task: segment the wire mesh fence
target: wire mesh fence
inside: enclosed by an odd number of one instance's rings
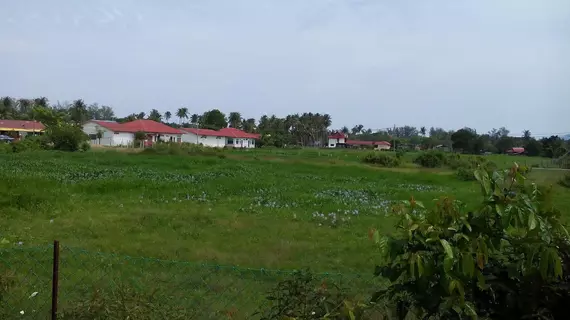
[[[295,271],[255,269],[126,256],[84,250],[78,248],[60,247],[57,306],[59,319],[261,319],[264,310],[268,310],[275,301],[267,300],[268,293],[284,280],[290,279]],[[7,249],[0,252],[0,319],[49,319],[52,310],[53,246]],[[377,285],[372,275],[322,273],[313,275],[318,284],[330,287],[337,286],[345,288],[343,294],[352,296],[354,301],[367,298]]]

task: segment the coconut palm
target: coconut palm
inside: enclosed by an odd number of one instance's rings
[[[164,117],[166,122],[167,122],[171,119],[172,115],[170,111],[166,111],[168,112],[165,112]]]
[[[178,109],[176,115],[179,119],[179,123],[183,122],[182,121],[182,119],[188,119],[188,108],[184,107]]]

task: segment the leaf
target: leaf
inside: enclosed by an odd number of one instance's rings
[[[537,223],[536,218],[534,212],[530,212],[528,220],[528,226],[530,230],[534,230],[536,227]]]
[[[418,271],[419,278],[420,277],[423,275],[424,271],[424,266],[422,257],[418,254],[416,255],[417,259],[416,259]]]
[[[356,320],[356,318],[353,311],[351,310],[350,309],[349,314],[350,320]]]
[[[379,244],[380,242],[380,235],[378,231],[379,230],[375,230],[373,233],[373,239],[374,243]]]
[[[557,278],[562,276],[563,274],[562,266],[560,257],[555,253],[553,251],[552,256],[554,264],[554,273]]]
[[[444,271],[448,273],[452,270],[453,266],[453,259],[449,257],[445,257],[447,258],[444,258]]]
[[[477,319],[478,317],[477,313],[474,306],[471,302],[466,302],[464,308],[464,310],[465,314],[469,316],[473,319]]]
[[[4,245],[2,244],[8,244],[11,242],[5,238],[1,238],[3,239],[0,241],[0,244]]]
[[[486,196],[490,194],[490,190],[491,188],[489,178],[486,172],[482,170],[476,170],[474,173],[475,178],[478,180]]]
[[[444,239],[440,239],[440,243],[441,243],[444,249],[447,256],[447,257],[452,258],[453,258],[453,251],[449,243]]]

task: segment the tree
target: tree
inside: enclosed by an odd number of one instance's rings
[[[101,140],[104,135],[104,131],[100,129],[97,129],[96,134],[97,140],[98,138],[98,143],[101,144]]]
[[[152,120],[157,122],[161,122],[162,116],[158,110],[156,109],[152,109],[148,117],[149,120]]]
[[[514,140],[512,137],[506,136],[501,136],[495,143],[496,149],[497,147],[498,152],[503,153],[513,148],[514,146]]]
[[[164,117],[167,123],[169,121],[172,115],[170,111],[166,111],[168,112],[165,112]]]
[[[537,156],[541,155],[542,151],[542,144],[534,138],[530,138],[525,144],[524,147],[526,152],[528,156]]]
[[[243,120],[242,122],[243,130],[246,132],[251,133],[255,132],[257,128],[256,126],[256,122],[254,118],[250,118],[246,120]]]
[[[197,114],[192,114],[190,118],[190,122],[193,124],[197,124],[199,121],[200,116]]]
[[[528,130],[524,130],[523,133],[523,140],[525,141],[529,141],[531,138],[531,132]]]
[[[564,145],[564,141],[558,136],[553,136],[546,138],[542,138],[540,141],[542,145],[542,149],[544,157],[555,158],[559,157],[563,155],[567,152]]]
[[[145,118],[146,115],[145,112],[141,112],[137,114],[136,117],[136,118],[140,120]]]
[[[235,128],[241,128],[242,126],[242,121],[241,114],[238,112],[230,112],[228,119],[229,125],[230,127]]]
[[[478,152],[473,149],[475,140],[477,139],[477,133],[472,129],[468,128],[464,128],[457,131],[451,135],[452,144],[453,150],[461,150],[462,152],[471,153]]]
[[[420,128],[420,132],[422,136],[425,136],[426,134],[426,128],[427,127],[423,126]]]
[[[207,128],[215,130],[218,130],[222,128],[226,128],[228,124],[226,120],[226,117],[224,113],[217,109],[213,109],[204,113],[202,116],[202,125]]]
[[[83,123],[88,120],[88,116],[87,107],[83,100],[79,99],[74,101],[70,109],[70,118],[73,123],[77,125],[81,125]]]
[[[179,123],[182,123],[182,119],[188,119],[188,108],[184,107],[178,109],[176,115],[179,119]]]

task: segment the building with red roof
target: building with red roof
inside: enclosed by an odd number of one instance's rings
[[[162,123],[151,120],[139,120],[123,123],[118,123],[114,121],[94,120],[90,120],[83,125],[83,131],[90,136],[92,143],[109,146],[131,146],[135,141],[135,133],[143,131],[146,135],[145,144],[148,145],[158,141],[175,142],[181,142],[181,138],[184,133],[180,130],[173,128]]]
[[[256,141],[260,138],[259,134],[248,133],[235,128],[223,128],[219,130],[202,129],[192,128],[183,128],[180,130],[185,132],[182,136],[182,142],[194,143],[212,147],[224,147],[226,146],[240,148],[255,148]]]
[[[374,141],[354,140],[350,140],[347,135],[341,132],[336,132],[328,136],[328,141],[329,139],[328,146],[329,148],[344,147],[356,147],[371,146],[379,150],[388,150],[391,148],[391,144],[386,141]]]
[[[45,128],[43,124],[39,122],[35,121],[21,120],[0,120],[0,135],[4,135],[9,136],[15,139],[19,139],[24,137],[29,134],[40,134],[44,132]]]

